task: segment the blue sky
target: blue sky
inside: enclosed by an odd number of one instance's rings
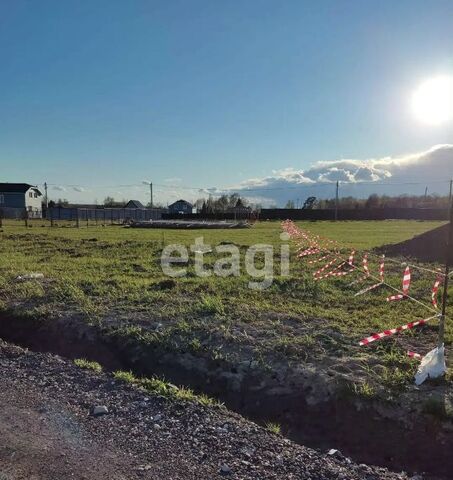
[[[408,105],[411,92],[423,78],[453,72],[453,1],[252,1],[38,1],[0,1],[0,180],[5,181],[47,182],[60,188],[50,194],[88,202],[105,196],[146,198],[147,187],[127,188],[116,185],[140,184],[143,179],[152,179],[155,183],[224,188],[251,179],[267,178],[284,169],[306,170],[318,161],[334,161],[342,158],[364,160],[426,151],[435,145],[453,143],[453,125],[429,127],[416,123]],[[165,202],[185,192],[156,186],[156,199]],[[81,185],[83,194],[63,185]],[[199,196],[197,191],[186,192],[189,197]]]

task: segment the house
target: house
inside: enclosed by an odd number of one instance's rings
[[[244,205],[243,201],[239,198],[237,201],[235,206],[233,207],[228,208],[228,213],[232,213],[234,216],[234,218],[250,218],[252,212],[252,208],[248,206]]]
[[[137,209],[144,209],[145,207],[140,201],[136,200],[129,200],[126,204],[124,208]]]
[[[169,212],[169,213],[174,214],[191,214],[193,211],[193,205],[189,202],[182,199],[181,199],[168,206]]]
[[[0,210],[3,217],[8,218],[24,218],[26,211],[29,218],[42,218],[42,194],[37,187],[26,183],[0,183]]]

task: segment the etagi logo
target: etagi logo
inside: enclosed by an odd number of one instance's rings
[[[190,252],[194,254],[194,268],[196,276],[203,278],[214,275],[218,277],[241,276],[241,256],[239,248],[235,244],[217,245],[213,251],[210,244],[205,244],[203,237],[198,237],[190,247]],[[264,290],[272,285],[274,277],[274,246],[267,244],[255,244],[248,247],[243,258],[245,270],[248,276],[252,278],[248,283],[249,288],[256,290]],[[164,274],[170,277],[182,277],[187,275],[187,268],[183,266],[189,264],[189,251],[186,246],[179,244],[170,244],[163,249],[161,257],[161,267]],[[288,243],[282,243],[278,252],[280,259],[280,276],[290,276],[290,251]],[[216,260],[213,268],[208,268],[205,263],[205,254],[213,252],[223,257]],[[282,242],[288,242],[290,237],[287,233],[283,233],[279,236]]]

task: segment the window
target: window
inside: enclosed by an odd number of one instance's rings
[[[36,193],[34,193],[34,198],[38,198],[38,194]]]
[[[32,198],[33,198],[33,192],[29,192],[29,197]]]

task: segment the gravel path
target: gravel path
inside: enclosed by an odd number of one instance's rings
[[[194,480],[223,478],[236,479],[368,479],[406,479],[406,475],[391,473],[385,469],[354,464],[348,458],[325,455],[295,444],[256,425],[221,407],[207,407],[191,402],[181,402],[155,396],[113,379],[110,375],[83,370],[72,363],[56,356],[34,353],[0,342],[0,480],[21,479],[87,479],[91,480],[112,479]],[[107,406],[109,413],[101,416],[91,415],[92,410],[95,405]]]

